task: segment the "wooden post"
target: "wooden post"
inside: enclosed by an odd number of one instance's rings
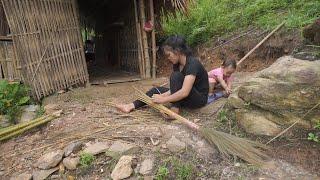
[[[133,0],[134,4],[135,20],[136,26],[137,42],[138,54],[139,64],[140,76],[143,78],[145,78],[145,73],[143,57],[143,53],[141,37],[141,30],[139,22],[138,17],[137,5],[136,0]]]
[[[150,11],[151,21],[153,25],[153,28],[151,36],[152,36],[152,61],[153,59],[152,64],[152,78],[156,79],[156,66],[157,68],[156,63],[156,43],[155,28],[155,24],[154,9],[154,5],[153,0],[149,0],[150,2]]]
[[[141,28],[142,36],[142,40],[144,49],[145,65],[145,72],[146,78],[150,78],[151,77],[150,64],[149,50],[148,45],[148,41],[146,32],[144,30],[144,24],[146,21],[145,13],[145,9],[144,0],[139,0],[140,12]]]

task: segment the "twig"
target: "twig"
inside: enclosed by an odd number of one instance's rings
[[[261,41],[252,49],[236,64],[238,65],[240,64],[258,48],[268,39],[278,30],[286,23],[284,22],[283,22],[280,24],[270,33]]]
[[[254,31],[255,29],[254,28],[242,34],[227,41],[213,48],[212,51],[221,47],[240,38]]]
[[[281,132],[276,136],[266,143],[266,145],[270,143],[285,133],[299,122],[301,121],[299,120],[296,121],[291,125],[287,128]],[[317,104],[308,111],[301,119],[302,119],[308,115],[309,113],[320,105],[320,102]]]

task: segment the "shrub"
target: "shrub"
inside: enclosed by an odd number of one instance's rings
[[[30,96],[28,94],[28,88],[25,86],[21,84],[15,83],[9,83],[8,81],[4,80],[0,80],[0,114],[5,115],[6,115],[11,123],[16,123],[16,118],[20,115],[21,111],[21,106],[26,104],[30,101]]]

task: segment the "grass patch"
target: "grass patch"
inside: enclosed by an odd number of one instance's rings
[[[171,14],[162,15],[161,19],[162,25],[165,35],[172,35],[179,34],[185,36],[190,45],[196,45],[205,42],[216,36],[222,36],[234,31],[245,29],[250,26],[254,26],[263,29],[271,29],[286,19],[286,27],[287,29],[300,28],[312,22],[320,16],[320,1],[316,0],[267,0],[196,0],[194,4],[190,6],[190,9],[187,15],[179,12]]]
[[[94,155],[93,155],[89,153],[82,152],[80,155],[80,160],[79,164],[80,162],[81,167],[86,168],[90,167],[95,159]]]
[[[157,171],[156,178],[156,180],[174,179],[181,180],[190,180],[195,178],[195,168],[191,163],[182,161],[182,160],[175,157],[170,157],[168,158],[163,160]]]

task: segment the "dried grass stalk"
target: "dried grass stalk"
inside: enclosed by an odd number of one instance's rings
[[[211,145],[215,145],[223,155],[231,155],[236,156],[250,163],[260,166],[264,165],[268,162],[269,158],[262,150],[268,150],[267,146],[257,142],[242,138],[237,137],[233,135],[222,132],[212,129],[199,127],[198,125],[175,113],[166,107],[160,104],[153,103],[152,99],[146,95],[140,89],[134,88],[138,94],[139,99],[153,108],[158,110],[163,113],[165,113],[175,118],[179,121],[193,130],[200,133]]]

